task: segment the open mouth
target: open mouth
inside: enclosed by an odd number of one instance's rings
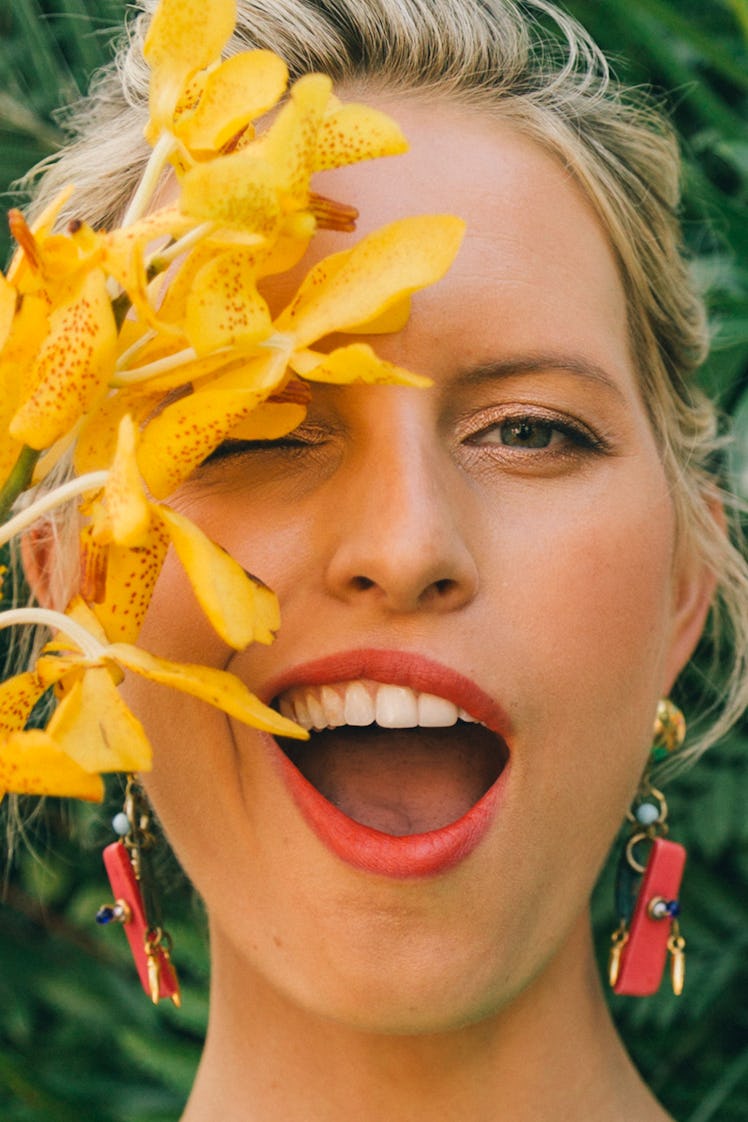
[[[281,694],[274,703],[281,713],[310,730],[310,741],[304,742],[276,738],[285,755],[322,796],[353,821],[397,838],[439,830],[461,819],[483,797],[501,775],[510,756],[504,738],[447,699],[403,686],[360,679],[343,683],[296,687]]]

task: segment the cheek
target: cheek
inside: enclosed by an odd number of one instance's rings
[[[653,484],[646,476],[626,490],[618,490],[616,504],[588,492],[585,503],[576,508],[556,504],[535,522],[543,530],[513,554],[513,568],[522,574],[523,600],[515,599],[507,634],[515,670],[517,746],[514,760],[523,791],[527,831],[542,848],[547,843],[546,867],[553,868],[559,852],[580,857],[579,876],[590,881],[604,856],[641,775],[650,744],[653,715],[665,676],[671,623],[674,516],[664,482]],[[567,867],[561,881],[577,876]]]
[[[620,675],[625,669],[650,682],[657,676],[668,645],[674,540],[674,516],[664,481],[653,483],[637,478],[626,489],[586,489],[579,502],[562,502],[557,495],[532,507],[518,503],[514,520],[509,513],[498,533],[495,556],[507,559],[496,574],[506,591],[505,609],[511,617],[512,645],[520,643],[528,656],[554,667],[563,681],[567,705],[576,703],[574,680],[590,685],[598,678],[600,690],[624,685]],[[546,684],[553,689],[553,677]]]

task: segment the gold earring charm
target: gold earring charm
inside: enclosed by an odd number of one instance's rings
[[[653,731],[653,740],[650,757],[652,763],[659,763],[669,758],[679,751],[684,742],[686,734],[686,722],[682,712],[670,699],[661,699],[658,704]]]

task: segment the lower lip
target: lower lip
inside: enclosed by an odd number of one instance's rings
[[[273,759],[291,796],[309,826],[323,844],[338,857],[355,868],[395,879],[402,879],[435,876],[447,871],[465,860],[476,848],[486,834],[499,809],[510,766],[509,760],[498,778],[476,804],[461,818],[439,829],[409,836],[393,836],[354,821],[332,804],[311,785],[269,736],[273,747]]]

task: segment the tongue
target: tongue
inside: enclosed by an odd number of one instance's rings
[[[349,726],[313,734],[309,742],[281,741],[284,751],[316,789],[354,821],[398,837],[442,828],[463,816],[498,778],[507,757],[502,742],[482,726],[461,724],[451,728],[386,730],[374,725],[357,730]]]

